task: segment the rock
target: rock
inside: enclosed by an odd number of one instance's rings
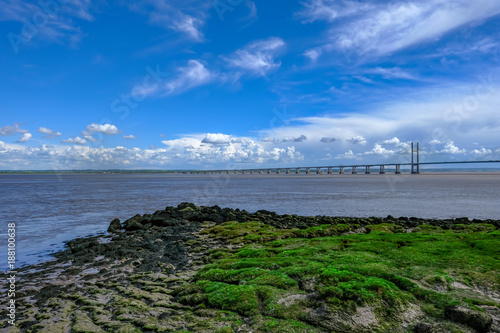
[[[434,332],[434,328],[433,325],[427,323],[421,322],[420,322],[416,324],[413,330],[414,333],[432,333]]]
[[[184,202],[180,204],[179,204],[177,208],[180,211],[196,211],[200,209],[199,207],[192,203]],[[188,208],[190,208],[189,210],[185,210]]]
[[[136,220],[137,221],[132,221],[126,224],[125,229],[127,231],[133,231],[140,230],[144,228],[145,228],[143,224]]]
[[[124,228],[127,229],[127,226],[131,223],[140,221],[142,218],[143,217],[139,214],[137,214],[131,218],[127,219],[123,224]]]
[[[475,329],[479,332],[488,332],[492,324],[492,318],[489,314],[482,312],[459,306],[448,306],[445,310],[445,318],[452,321],[466,325]]]
[[[121,228],[122,227],[119,219],[116,218],[112,220],[107,230],[107,231],[111,233],[114,232],[119,231]]]

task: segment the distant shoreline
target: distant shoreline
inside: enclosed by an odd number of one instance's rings
[[[0,176],[3,175],[74,175],[97,174],[160,174],[183,175],[201,175],[219,174],[218,172],[211,173],[210,171],[204,174],[205,171],[181,170],[176,171],[168,170],[56,170],[27,170],[23,171],[9,170],[0,170]],[[455,169],[451,170],[447,169],[428,169],[430,170],[421,169],[421,175],[433,175],[458,174],[471,175],[490,174],[500,173],[500,168],[484,169],[485,168],[475,169]],[[410,170],[402,169],[402,175],[410,175]],[[279,176],[298,176],[294,173],[288,174],[288,175],[282,172]],[[311,172],[311,174],[305,174],[305,172],[301,172],[300,175],[314,176],[317,172]],[[389,175],[394,174],[394,170],[386,170],[385,175]],[[378,171],[373,170],[370,175],[379,175]],[[347,176],[351,175],[351,172],[347,171],[341,176]],[[366,174],[363,171],[353,176],[361,176]],[[257,176],[259,174],[251,174],[247,172],[245,175]],[[339,175],[338,172],[334,172],[331,176]],[[322,176],[329,175],[325,172],[322,172]],[[229,175],[235,175],[232,171]],[[269,176],[269,174],[261,174],[265,176]],[[273,173],[270,175],[277,175],[279,174]],[[223,170],[221,174],[226,174]],[[240,172],[236,175],[242,175]]]

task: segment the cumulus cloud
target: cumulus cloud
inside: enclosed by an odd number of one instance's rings
[[[16,142],[21,143],[25,143],[29,141],[32,138],[32,134],[28,132],[29,133],[23,133],[21,136]]]
[[[87,143],[88,142],[84,139],[77,136],[78,137],[75,137],[60,141],[63,143],[70,143],[74,144],[83,145]]]
[[[265,76],[269,73],[277,69],[281,66],[281,62],[274,60],[280,50],[285,46],[285,42],[279,38],[274,37],[266,40],[255,41],[244,48],[237,50],[235,53],[228,57],[223,58],[229,65],[245,73],[255,76]]]
[[[399,138],[395,137],[394,138],[386,140],[385,140],[381,143],[385,145],[391,145],[400,148],[410,148],[411,146],[411,144],[406,142],[401,142]]]
[[[361,160],[361,157],[360,157],[355,154],[354,154],[352,150],[348,150],[348,151],[342,154],[337,155],[335,158],[336,159],[349,160],[354,159]]]
[[[337,138],[329,137],[322,137],[320,141],[320,142],[325,143],[332,143],[338,141],[338,139]]]
[[[307,137],[305,135],[301,135],[298,137],[291,137],[283,138],[282,142],[294,142],[298,143],[303,142],[307,140]]]
[[[86,140],[91,142],[95,142],[100,141],[94,137],[94,134],[97,133],[105,135],[115,135],[119,134],[119,131],[117,127],[111,124],[102,124],[104,125],[94,123],[89,125],[88,125],[84,131],[83,130],[82,135]]]
[[[366,155],[391,155],[395,153],[395,151],[393,150],[389,150],[381,146],[380,144],[376,143],[373,149],[364,153]]]
[[[362,136],[354,136],[348,140],[349,143],[359,145],[365,145],[367,143],[366,139]]]
[[[45,135],[42,137],[50,139],[56,138],[62,135],[62,133],[54,131],[45,127],[39,127],[38,132],[43,134]]]
[[[0,128],[0,136],[12,136],[18,133],[28,133],[29,131],[20,128],[19,123],[15,123],[14,126],[5,126]]]
[[[123,139],[128,140],[137,139],[137,137],[133,135],[125,135],[124,134]]]
[[[208,133],[205,137],[201,142],[216,145],[227,145],[231,143],[232,141],[232,136],[218,133],[219,134],[215,134]]]
[[[480,150],[476,149],[471,152],[473,155],[480,156],[490,155],[492,154],[492,150],[488,149],[485,149],[483,146]]]
[[[261,139],[261,142],[268,143],[279,143],[280,141],[280,140],[270,137],[265,137]]]
[[[465,154],[466,152],[466,150],[465,149],[461,149],[456,146],[455,147],[454,141],[449,140],[444,146],[445,147],[441,150],[437,152],[439,153],[450,154],[454,155],[459,154]]]

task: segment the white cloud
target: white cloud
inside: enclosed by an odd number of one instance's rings
[[[355,1],[342,1],[343,6],[339,6],[337,0],[309,0],[311,1],[301,3],[305,6],[303,11],[296,13],[296,16],[303,19],[303,23],[308,23],[320,20],[331,22],[341,17],[347,16],[362,12],[366,12],[374,7],[372,5]]]
[[[209,12],[211,3],[207,2],[202,2],[191,0],[148,0],[129,4],[129,8],[133,11],[140,13],[149,17],[149,20],[152,24],[181,33],[192,41],[200,42],[204,40],[202,30]]]
[[[201,142],[216,145],[227,145],[231,143],[232,141],[232,136],[218,133],[219,134],[215,134],[208,133],[205,137]]]
[[[365,145],[367,143],[366,139],[362,136],[358,136],[360,135],[352,137],[348,141],[349,143],[357,145]]]
[[[95,142],[100,141],[94,137],[94,134],[97,133],[105,135],[115,135],[119,134],[119,131],[117,127],[111,124],[102,124],[104,125],[94,123],[89,125],[88,125],[84,131],[83,130],[82,135],[86,140],[91,142]]]
[[[310,50],[306,50],[303,54],[305,57],[309,58],[312,62],[316,62],[319,57],[320,57],[322,53],[321,49],[308,49]]]
[[[467,150],[463,149],[459,149],[456,145],[455,147],[454,141],[449,140],[445,145],[443,150],[439,151],[438,152],[438,153],[453,154],[451,155],[460,154],[465,154]]]
[[[331,26],[329,37],[324,46],[324,50],[335,49],[346,52],[354,52],[369,57],[384,55],[404,49],[416,44],[435,40],[450,31],[463,25],[482,20],[492,17],[500,13],[500,2],[488,0],[478,0],[473,2],[465,0],[446,1],[442,0],[430,0],[403,2],[384,2],[369,4],[363,4],[353,1],[311,0],[304,3],[304,10],[297,15],[306,23],[321,20],[329,22]],[[343,24],[337,24],[341,19]]]
[[[336,159],[349,160],[354,159],[361,160],[361,157],[360,157],[355,154],[354,154],[352,150],[348,150],[348,151],[342,154],[337,155],[335,158]]]
[[[369,155],[391,155],[395,153],[395,151],[391,150],[389,150],[381,146],[380,144],[376,143],[373,149],[364,153],[364,154]]]
[[[414,77],[400,68],[399,67],[389,68],[376,67],[376,68],[367,71],[367,73],[375,74],[381,76],[385,79],[414,79]]]
[[[28,132],[29,133],[23,133],[21,136],[16,142],[21,143],[25,143],[29,141],[32,138],[32,134]]]
[[[198,86],[206,84],[213,80],[215,77],[202,63],[196,60],[189,60],[187,66],[178,68],[179,75],[176,79],[169,82],[165,85],[166,90],[166,94],[174,94],[182,92]]]
[[[189,36],[194,40],[199,41],[203,39],[203,34],[199,31],[199,27],[203,25],[203,20],[187,15],[182,15],[178,20],[172,23],[172,28],[177,31],[186,33]]]
[[[137,139],[137,137],[133,135],[125,135],[124,134],[123,139],[128,140]]]
[[[0,128],[0,136],[12,136],[16,134],[17,133],[28,133],[29,131],[22,129],[18,126],[21,124],[17,123],[13,125],[15,126],[5,126]]]
[[[411,147],[411,144],[407,142],[401,142],[399,138],[395,137],[394,138],[386,140],[383,141],[382,144],[387,145],[392,145],[399,148],[404,148],[406,149]]]
[[[303,142],[307,140],[307,137],[305,135],[301,135],[298,137],[287,137],[282,139],[282,142],[294,142],[299,143]]]
[[[34,3],[30,3],[25,1],[11,0],[6,0],[2,2],[2,10],[0,13],[0,21],[15,21],[26,25],[26,20],[33,24],[33,17],[35,16],[45,24],[36,24],[36,30],[28,30],[28,34],[21,29],[12,32],[25,42],[20,43],[14,38],[14,49],[18,51],[21,46],[38,38],[47,41],[57,43],[65,43],[74,46],[83,38],[84,34],[78,25],[75,19],[92,21],[93,17],[91,13],[92,1],[82,1],[72,0],[64,1],[64,5],[56,2],[51,2],[48,10]]]
[[[233,54],[227,58],[223,58],[229,65],[251,75],[258,76],[265,76],[269,73],[277,69],[281,66],[281,62],[276,62],[275,58],[278,52],[285,46],[285,42],[279,38],[273,37],[266,40],[255,41],[244,48],[238,50]]]
[[[485,149],[483,146],[480,150],[476,149],[471,152],[474,155],[481,156],[488,155],[492,154],[492,150],[488,149]]]
[[[39,127],[38,132],[44,134],[46,134],[42,137],[53,139],[51,138],[56,138],[62,135],[62,133],[54,131],[45,127]]]
[[[86,144],[87,142],[86,140],[77,136],[78,137],[75,137],[60,141],[63,143],[71,143],[75,144],[82,145]]]

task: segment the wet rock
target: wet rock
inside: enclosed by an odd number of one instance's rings
[[[492,324],[492,318],[489,314],[482,312],[459,306],[450,306],[445,309],[445,318],[455,322],[460,323],[466,325],[475,329],[479,332],[488,332]]]
[[[120,230],[122,226],[121,225],[120,220],[115,218],[116,219],[112,220],[107,230],[109,233],[115,232]]]

